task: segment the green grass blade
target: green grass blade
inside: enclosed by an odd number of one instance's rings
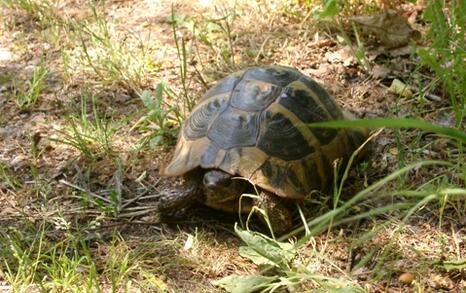
[[[316,218],[311,220],[307,223],[309,227],[313,227],[311,230],[311,236],[321,231],[333,221],[334,219],[343,214],[351,207],[363,199],[369,197],[376,190],[414,168],[418,168],[435,165],[445,166],[449,166],[453,167],[452,163],[444,161],[428,160],[414,163],[395,171],[389,175],[356,194],[356,195],[339,207],[328,212]],[[305,228],[301,226],[277,239],[279,241],[283,241],[302,232]],[[298,241],[298,245],[306,242],[308,237],[303,237]]]
[[[457,139],[463,143],[466,143],[466,133],[458,129],[450,128],[437,125],[419,119],[403,118],[375,118],[373,119],[343,120],[339,120],[322,122],[309,124],[309,127],[314,128],[353,128],[357,127],[374,128],[386,127],[391,128],[410,128],[419,129],[436,133],[442,135]]]

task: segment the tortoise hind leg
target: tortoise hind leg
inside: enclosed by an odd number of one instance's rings
[[[255,205],[266,211],[269,221],[272,227],[273,231],[276,236],[282,235],[290,231],[293,226],[291,213],[284,199],[270,192],[262,190],[257,201]],[[261,216],[261,220],[267,225],[265,218]]]

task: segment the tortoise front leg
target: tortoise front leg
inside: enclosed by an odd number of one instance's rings
[[[183,185],[171,190],[164,191],[159,194],[160,195],[157,199],[158,210],[162,215],[166,215],[175,214],[181,210],[185,208],[189,207],[196,202],[196,200],[200,198],[202,194],[202,184],[198,174],[187,174],[184,179],[185,179],[185,183]]]
[[[286,205],[284,199],[270,192],[262,190],[255,204],[257,206],[264,210],[267,213],[268,219],[273,230],[274,235],[282,235],[290,231],[293,225],[291,213],[289,209]],[[267,225],[265,218],[261,215],[261,220]]]

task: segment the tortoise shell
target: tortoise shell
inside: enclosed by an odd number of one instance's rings
[[[330,182],[333,174],[332,162],[339,158],[346,158],[367,138],[367,132],[359,129],[322,129],[306,127],[310,123],[338,119],[342,119],[346,117],[326,91],[317,83],[293,68],[281,66],[252,67],[233,74],[223,79],[203,96],[183,125],[171,163],[161,173],[168,176],[178,176],[200,167],[204,169],[219,169],[230,174],[246,178],[252,183],[281,197],[296,198],[303,198],[314,190],[324,189]]]

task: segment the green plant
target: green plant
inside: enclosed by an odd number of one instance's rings
[[[0,188],[9,188],[13,190],[15,190],[20,187],[21,187],[21,184],[7,164],[3,162],[0,162],[0,179],[1,185],[0,183]]]
[[[105,117],[101,117],[99,113],[94,95],[82,94],[80,102],[80,114],[68,116],[67,118],[68,126],[58,131],[60,132],[61,137],[51,139],[56,142],[65,144],[73,147],[80,151],[91,162],[97,160],[95,159],[103,154],[105,154],[111,157],[115,154],[113,147],[113,137],[118,128],[113,121]],[[93,119],[89,119],[88,106],[88,101],[91,100],[92,105],[91,105]]]
[[[80,44],[80,51],[79,62],[87,69],[94,73],[102,84],[109,86],[114,85],[121,85],[133,95],[137,95],[141,92],[140,88],[145,84],[149,72],[157,69],[150,55],[148,55],[148,45],[135,34],[119,36],[114,33],[111,28],[104,15],[98,12],[97,6],[91,5],[90,8],[92,10],[94,23],[69,21],[70,33]],[[128,40],[136,40],[136,46]]]
[[[327,290],[344,287],[355,292],[363,292],[362,288],[354,284],[349,277],[344,281],[322,276],[306,270],[306,266],[294,267],[290,266],[298,249],[312,241],[314,235],[321,233],[327,229],[367,218],[380,217],[394,211],[401,214],[401,224],[397,223],[400,230],[417,211],[430,202],[440,202],[445,195],[466,199],[466,189],[447,186],[432,187],[427,185],[420,187],[416,190],[397,190],[393,192],[385,192],[380,190],[390,182],[416,168],[434,166],[446,166],[456,169],[452,163],[439,161],[423,161],[409,165],[394,172],[360,192],[346,202],[338,202],[332,210],[305,223],[291,232],[275,240],[257,232],[253,232],[235,227],[235,231],[247,246],[239,248],[240,254],[261,266],[266,266],[263,271],[265,275],[254,275],[244,276],[230,275],[213,283],[224,288],[229,292],[254,292],[259,289],[263,292],[272,292],[280,288],[287,288],[292,291],[298,290],[300,284],[311,279],[320,288]],[[395,198],[399,196],[404,196],[405,200],[377,208],[373,208],[365,212],[360,212],[358,206],[369,200],[379,200],[384,197],[389,198]],[[368,239],[373,236],[377,229],[362,234],[354,241],[353,248],[364,243],[364,239]],[[387,245],[377,262],[381,266],[388,253],[392,250],[392,246]],[[305,229],[307,233],[294,243],[280,242],[298,235]],[[279,272],[274,276],[267,276],[266,272],[273,268]],[[344,183],[349,167],[347,167],[341,181],[341,185],[338,189],[341,193],[341,187]],[[376,278],[381,278],[381,268],[375,270]],[[361,267],[368,259],[361,259],[361,263],[356,264],[355,268]],[[352,214],[353,209],[359,212]]]
[[[47,77],[48,73],[48,69],[44,66],[44,60],[42,60],[40,64],[34,69],[32,78],[27,82],[28,89],[24,94],[20,94],[16,97],[16,101],[18,105],[22,108],[28,108],[36,104],[38,99],[45,87],[45,81]]]
[[[177,51],[179,66],[180,75],[182,87],[182,94],[181,94],[183,105],[183,111],[184,115],[190,112],[194,106],[195,102],[194,98],[192,97],[188,88],[188,55],[186,43],[184,38],[181,34],[181,38],[178,34],[178,24],[177,17],[172,6],[171,20],[169,21],[171,25],[173,34],[173,38]]]
[[[0,230],[0,242],[5,244],[0,249],[0,271],[4,268],[4,275],[15,291],[20,292],[39,289],[42,291],[59,290],[76,292],[80,288],[87,286],[89,290],[94,289],[99,290],[100,286],[96,276],[96,267],[93,259],[89,253],[89,247],[85,241],[81,241],[82,235],[77,237],[70,235],[57,242],[51,241],[48,236],[53,231],[53,227],[44,221],[37,228],[30,223],[21,228],[10,227]],[[67,230],[72,227],[60,227]]]
[[[0,4],[12,9],[23,11],[33,20],[38,20],[38,23],[44,28],[48,27],[57,20],[57,16],[56,7],[53,3],[48,0],[0,0]]]
[[[323,290],[345,290],[345,292],[364,292],[364,290],[348,277],[339,279],[325,276],[315,273],[310,269],[306,263],[299,263],[291,264],[296,255],[298,247],[294,243],[277,241],[257,232],[248,231],[235,226],[235,232],[246,245],[239,248],[240,255],[250,260],[259,266],[264,267],[264,273],[273,269],[279,272],[273,275],[250,275],[246,276],[232,275],[220,279],[213,282],[214,285],[222,287],[227,291],[236,293],[261,292],[274,292],[281,289],[287,289],[292,292],[300,291],[300,286],[307,282],[312,282],[316,288]]]
[[[421,59],[422,63],[429,67],[436,75],[435,81],[440,82],[446,90],[452,107],[455,114],[456,126],[459,128],[464,127],[463,121],[466,113],[466,69],[464,65],[466,57],[466,42],[465,38],[466,28],[466,1],[462,0],[448,1],[450,2],[436,1],[429,1],[426,9],[423,15],[424,20],[430,23],[430,28],[427,35],[432,42],[428,48],[418,48],[417,52]]]
[[[221,16],[217,18],[204,18],[200,21],[195,22],[192,29],[195,37],[204,44],[213,52],[218,63],[231,70],[236,68],[235,54],[234,35],[233,31],[234,29],[234,24],[237,16],[236,11],[236,6],[230,7],[230,8],[223,6],[219,10]],[[199,53],[198,58],[202,61]]]
[[[157,85],[155,91],[152,93],[148,91],[143,91],[140,97],[144,105],[147,109],[148,113],[139,119],[131,129],[139,128],[144,131],[150,131],[150,135],[144,140],[149,140],[150,147],[154,147],[163,144],[167,141],[173,140],[176,136],[176,130],[174,127],[175,122],[180,125],[183,119],[183,118],[176,106],[171,106],[166,103],[164,96],[173,97],[173,92],[166,83],[162,82]]]

